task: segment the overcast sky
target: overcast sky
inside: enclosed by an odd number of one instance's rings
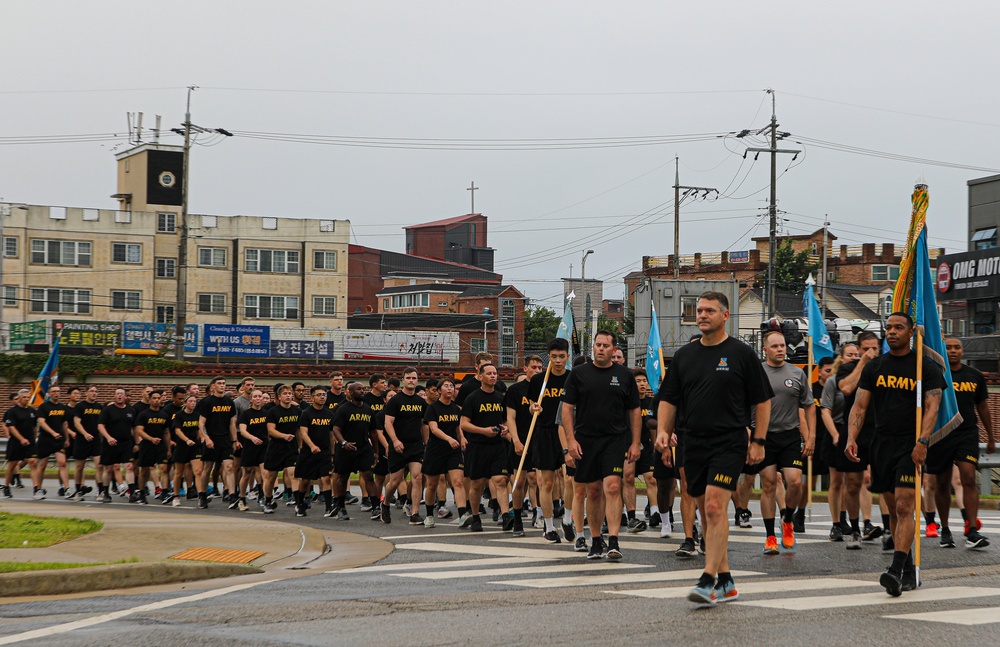
[[[625,2],[167,2],[5,2],[0,8],[6,47],[0,74],[0,199],[37,204],[114,208],[116,142],[13,144],[25,136],[126,133],[126,112],[143,111],[147,129],[159,113],[166,129],[182,123],[187,85],[199,85],[192,99],[192,122],[236,132],[236,138],[203,138],[191,155],[190,212],[350,219],[353,243],[403,251],[402,226],[470,212],[470,182],[477,184],[475,210],[488,216],[498,272],[541,304],[559,308],[562,276],[579,276],[582,250],[593,249],[586,276],[605,279],[605,297],[622,298],[622,275],[641,266],[641,256],[673,253],[674,154],[679,155],[681,184],[719,188],[722,199],[682,203],[681,254],[749,249],[751,236],[767,235],[768,157],[742,157],[748,141],[719,135],[767,126],[774,88],[780,129],[791,134],[779,146],[803,153],[778,157],[778,201],[785,233],[803,234],[820,228],[826,213],[841,244],[904,241],[913,183],[922,176],[930,188],[930,244],[957,252],[966,249],[967,180],[1000,172],[1000,90],[987,73],[996,59],[996,2],[891,2]],[[918,163],[829,149],[819,142],[929,160]],[[324,136],[316,144],[286,135]],[[242,133],[276,133],[264,141]]]

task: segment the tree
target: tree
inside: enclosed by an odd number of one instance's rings
[[[818,264],[810,263],[810,254],[808,249],[797,253],[792,249],[792,240],[784,239],[777,244],[774,262],[775,266],[774,276],[776,289],[799,293],[803,291],[805,282],[809,273],[816,272]]]
[[[561,319],[554,310],[546,307],[537,306],[525,309],[525,343],[526,349],[544,348],[547,343],[556,336]]]

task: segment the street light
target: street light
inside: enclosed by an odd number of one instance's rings
[[[587,257],[595,251],[591,249],[583,252],[581,263],[581,288],[584,292],[585,296],[584,311],[584,329],[583,340],[586,341],[586,332],[589,328],[590,320],[591,301],[590,294],[585,285],[585,266]]]

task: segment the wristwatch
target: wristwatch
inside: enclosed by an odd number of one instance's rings
[[[929,446],[929,439],[921,438],[917,438],[917,442],[926,446]]]
[[[347,441],[345,440],[340,443],[341,447],[346,447]]]
[[[563,448],[562,451],[563,455],[568,455],[569,451],[569,449],[567,448]]]
[[[753,437],[751,439],[752,444],[753,443],[761,446],[765,446],[766,443],[765,438]]]

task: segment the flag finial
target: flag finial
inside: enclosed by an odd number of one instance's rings
[[[807,286],[812,286],[816,285],[816,282],[813,276],[810,272],[805,282]]]

